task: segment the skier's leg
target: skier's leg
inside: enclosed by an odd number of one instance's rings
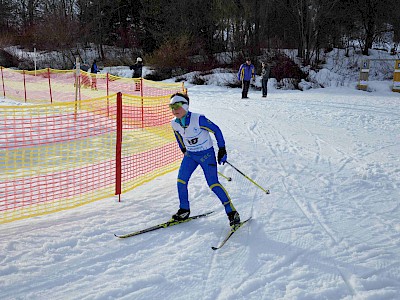
[[[190,204],[188,198],[188,182],[192,174],[196,168],[197,168],[198,164],[195,160],[192,159],[188,153],[186,153],[181,163],[181,165],[178,174],[177,181],[177,185],[178,193],[180,204],[180,208],[186,209],[189,210],[190,208]]]
[[[215,157],[214,149],[212,147],[209,151],[209,155],[207,155],[207,158],[200,162],[202,168],[208,184],[210,188],[217,196],[221,202],[224,206],[226,213],[228,213],[236,210],[232,203],[228,193],[225,189],[220,183],[218,179],[217,168],[217,163]]]

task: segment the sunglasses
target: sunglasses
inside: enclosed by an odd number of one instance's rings
[[[170,109],[175,110],[183,106],[184,103],[182,102],[177,102],[173,104],[169,104]]]

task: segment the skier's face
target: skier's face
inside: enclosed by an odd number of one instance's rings
[[[179,119],[183,118],[186,114],[187,113],[185,109],[184,108],[180,106],[180,107],[174,109],[173,107],[172,109],[172,113],[175,117]]]

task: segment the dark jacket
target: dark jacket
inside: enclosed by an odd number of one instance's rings
[[[129,69],[133,70],[133,73],[132,78],[138,78],[142,77],[142,72],[143,64],[142,62],[138,62],[133,65],[129,67],[131,68]]]
[[[98,66],[97,66],[96,62],[94,62],[91,67],[90,71],[91,73],[95,73],[95,74],[99,72]]]
[[[267,65],[266,65],[262,68],[261,72],[261,75],[263,79],[268,79],[270,74],[270,67]]]

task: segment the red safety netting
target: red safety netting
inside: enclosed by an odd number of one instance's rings
[[[170,127],[171,113],[168,107],[170,94],[181,90],[181,85],[175,85],[175,89],[162,87],[158,90],[160,95],[147,97],[120,93],[87,100],[34,105],[2,106],[0,110],[0,167],[2,171],[0,175],[0,223],[61,210],[81,205],[128,191],[141,184],[176,168],[181,155]],[[156,93],[155,83],[147,91]],[[143,94],[146,89],[141,86],[139,93]],[[14,75],[17,80],[22,74]],[[68,78],[66,73],[61,78]]]
[[[34,71],[26,71],[14,70],[0,67],[1,79],[0,92],[3,96],[14,100],[32,103],[48,103],[90,99],[100,97],[108,96],[119,92],[126,94],[144,97],[161,96],[170,95],[178,91],[184,91],[184,87],[182,83],[167,83],[155,82],[139,78],[126,78],[114,76],[107,73],[92,74],[84,71],[79,70],[78,77],[76,70],[63,70],[45,69]]]

